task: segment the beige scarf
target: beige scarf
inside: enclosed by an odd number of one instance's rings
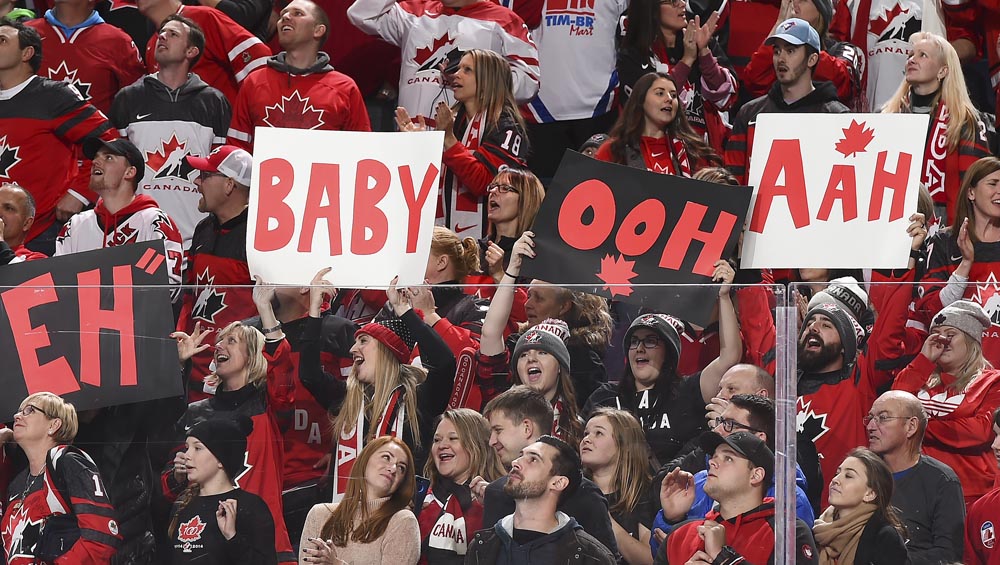
[[[853,565],[860,538],[865,527],[877,508],[875,504],[862,502],[853,516],[834,520],[834,508],[829,506],[815,522],[813,532],[819,551],[819,565]]]

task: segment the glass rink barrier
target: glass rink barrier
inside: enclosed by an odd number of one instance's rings
[[[862,422],[869,409],[841,390],[826,396],[827,381],[805,397],[796,385],[797,348],[813,357],[833,343],[825,326],[799,346],[804,297],[823,294],[771,284],[561,286],[525,279],[514,285],[470,283],[348,289],[320,280],[301,286],[224,286],[218,278],[192,274],[192,286],[165,286],[163,256],[140,244],[104,260],[26,262],[0,269],[4,374],[0,399],[5,447],[0,483],[5,490],[2,535],[6,558],[17,563],[68,555],[69,562],[172,563],[232,549],[225,542],[237,535],[241,551],[271,553],[286,563],[323,550],[347,563],[355,548],[320,543],[336,537],[336,513],[313,506],[338,501],[362,511],[359,501],[406,495],[406,507],[419,517],[416,551],[468,553],[477,530],[491,528],[523,502],[501,487],[493,497],[486,486],[514,468],[517,482],[527,480],[526,459],[540,435],[555,435],[577,453],[589,483],[543,479],[553,490],[575,489],[558,507],[625,562],[673,562],[683,553],[727,551],[764,562],[791,563],[805,550],[795,519],[797,506],[820,516],[830,481],[824,441],[851,448],[868,443]],[[549,422],[528,414],[530,432],[518,439],[505,432],[510,397],[539,401]],[[400,479],[380,485],[367,449],[389,451]],[[833,428],[834,417],[818,410],[824,394],[854,425],[862,431],[852,436]],[[463,507],[440,493],[468,493]],[[707,517],[716,525],[709,534],[698,534]],[[873,347],[870,341],[855,348],[861,358]],[[535,477],[555,478],[551,465]],[[547,488],[523,496],[546,498]],[[803,452],[812,455],[812,467],[802,463]]]

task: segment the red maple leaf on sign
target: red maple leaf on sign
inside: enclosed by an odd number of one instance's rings
[[[846,157],[854,156],[860,152],[865,152],[868,145],[874,138],[874,130],[871,128],[865,130],[865,122],[860,123],[853,119],[851,125],[847,128],[843,128],[844,137],[836,143],[835,148]]]
[[[619,295],[624,296],[628,296],[634,291],[629,285],[631,281],[638,274],[633,271],[635,261],[626,260],[624,256],[614,258],[610,255],[606,255],[601,261],[601,269],[596,276],[606,283],[604,288],[610,291],[613,297]]]
[[[265,107],[265,115],[263,122],[271,127],[278,127],[300,129],[317,129],[324,125],[323,116],[324,110],[315,108],[311,105],[309,97],[302,98],[296,89],[287,97],[282,96],[281,101],[272,106]]]
[[[183,151],[186,149],[186,143],[178,140],[174,132],[169,140],[160,142],[160,147],[154,152],[146,152],[146,161],[148,166],[154,171],[159,171],[174,151],[179,149]]]
[[[445,34],[440,37],[435,39],[429,47],[417,49],[414,58],[414,62],[420,67],[432,57],[440,48],[450,44],[451,39],[446,31]]]
[[[881,37],[883,33],[898,15],[909,13],[909,9],[903,9],[901,5],[897,3],[889,10],[883,10],[883,14],[879,18],[870,21],[869,26],[870,32],[874,34],[878,37]]]

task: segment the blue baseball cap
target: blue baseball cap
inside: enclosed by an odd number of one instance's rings
[[[818,33],[809,23],[804,20],[797,18],[789,18],[780,24],[772,35],[766,39],[765,44],[772,45],[775,39],[781,39],[793,45],[811,45],[817,52],[821,51],[820,41]]]

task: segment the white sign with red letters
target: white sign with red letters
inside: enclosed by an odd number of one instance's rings
[[[423,283],[437,207],[444,132],[392,133],[370,133],[268,128],[256,129],[254,159],[247,233],[247,255],[250,273],[276,284],[307,284],[322,267],[333,267],[327,278],[336,286],[349,288],[384,287],[398,274],[402,285]]]
[[[744,233],[741,268],[906,268],[909,259],[910,237],[906,234],[910,216],[916,211],[921,169],[929,116],[908,114],[814,114],[760,113],[755,129],[748,182],[754,189]]]

